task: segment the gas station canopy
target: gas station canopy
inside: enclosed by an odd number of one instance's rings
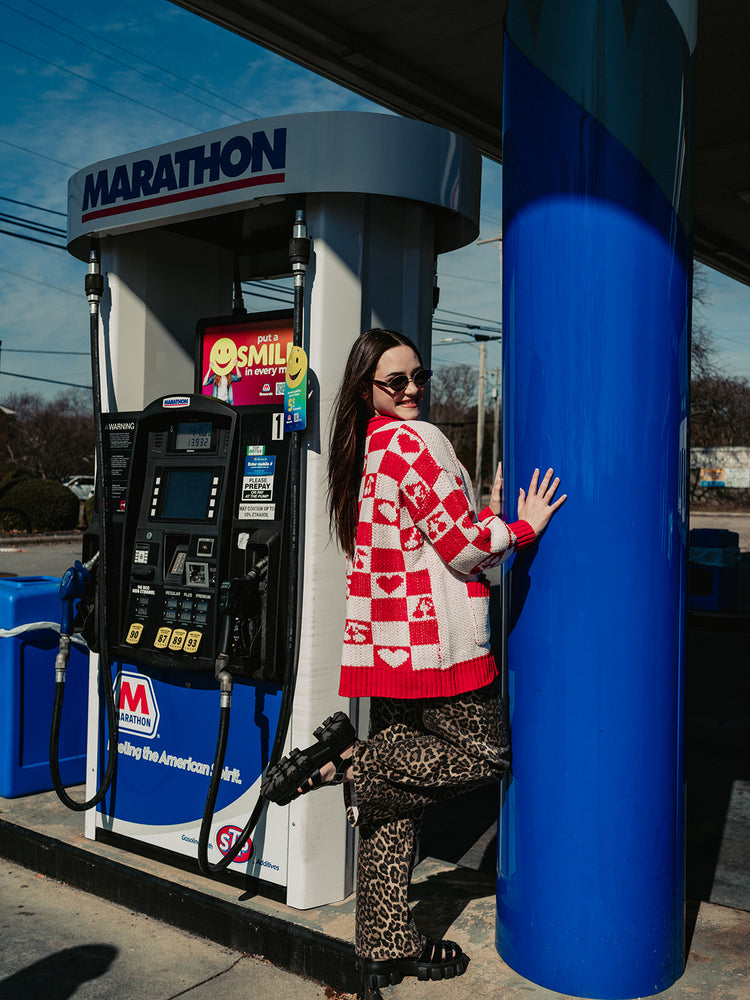
[[[439,125],[465,136],[489,157],[501,162],[503,24],[508,0],[435,0],[305,0],[172,0],[179,5],[316,72],[396,112]],[[694,249],[696,258],[750,285],[750,61],[750,6],[743,0],[713,0],[699,4],[696,51]],[[639,2],[623,4],[624,17],[636,18]]]

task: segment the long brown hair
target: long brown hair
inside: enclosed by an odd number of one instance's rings
[[[367,426],[372,412],[367,400],[369,385],[382,355],[392,347],[405,346],[412,348],[422,364],[422,358],[416,345],[406,336],[396,331],[373,327],[361,334],[351,348],[334,409],[329,438],[328,477],[328,505],[331,530],[350,559],[354,554],[358,516],[358,496],[363,469]]]

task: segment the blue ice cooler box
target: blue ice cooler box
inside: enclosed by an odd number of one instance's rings
[[[55,685],[55,661],[60,634],[50,629],[39,629],[0,639],[0,796],[8,798],[52,789],[49,765],[49,745]],[[86,727],[88,688],[88,653],[73,645],[67,671],[60,735],[59,754],[60,774],[64,785],[81,784],[85,779]],[[42,621],[60,622],[61,606],[59,595],[60,578],[37,576],[32,577],[0,578],[0,628],[7,629]]]

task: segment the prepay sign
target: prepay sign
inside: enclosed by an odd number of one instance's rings
[[[233,318],[202,321],[199,325],[196,358],[196,392],[209,395],[235,406],[273,404],[282,410],[284,403],[287,352],[293,337],[292,312],[285,311],[249,316],[239,321]]]

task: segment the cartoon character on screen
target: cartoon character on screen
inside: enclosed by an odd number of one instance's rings
[[[233,391],[232,384],[241,380],[241,376],[237,362],[237,347],[234,341],[226,336],[216,341],[210,350],[209,366],[203,381],[204,386],[212,385],[212,396],[233,405]]]

